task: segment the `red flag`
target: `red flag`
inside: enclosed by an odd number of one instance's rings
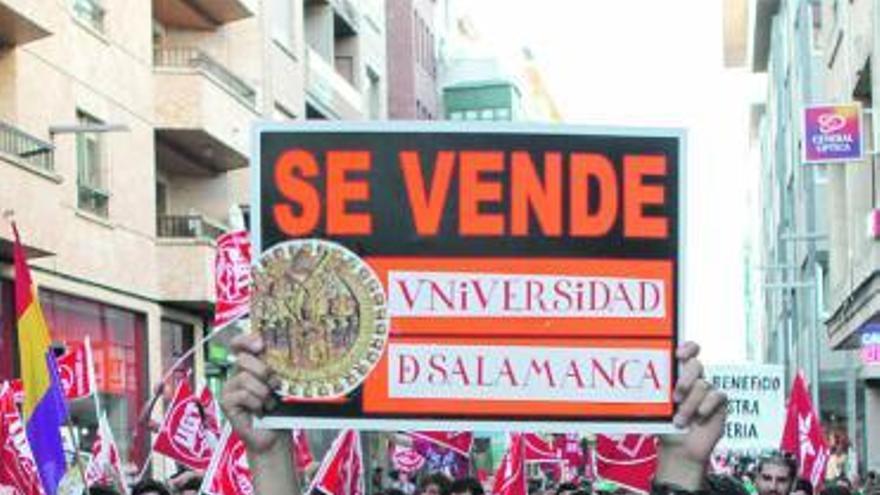
[[[401,447],[396,445],[392,445],[390,455],[394,468],[399,471],[408,475],[411,475],[423,467],[427,460],[414,449]]]
[[[301,472],[303,472],[311,465],[314,460],[305,430],[301,429],[295,429],[292,431],[293,439],[293,445],[297,469]]]
[[[194,469],[203,470],[208,467],[218,441],[219,432],[215,429],[216,424],[216,415],[212,421],[209,410],[213,405],[213,399],[210,405],[205,404],[193,394],[188,380],[181,380],[178,384],[174,397],[163,420],[161,427],[153,446],[154,451],[167,456]],[[204,390],[200,397],[205,397]]]
[[[492,492],[493,495],[528,495],[525,465],[525,448],[523,438],[521,434],[514,433],[510,437],[510,442],[508,448],[503,457],[495,476],[494,485]]]
[[[216,297],[214,327],[219,328],[245,315],[249,311],[251,278],[251,248],[249,236],[247,231],[234,231],[222,235],[216,239],[217,249],[215,260],[215,293]]]
[[[90,397],[97,391],[92,354],[88,338],[84,343],[72,342],[67,345],[67,351],[56,360],[63,391],[67,400],[75,400]],[[13,379],[10,383],[16,403],[22,404],[24,395],[21,379]]]
[[[798,460],[799,468],[798,476],[810,480],[817,489],[823,484],[827,465],[829,458],[829,450],[819,418],[813,406],[805,379],[799,372],[794,381],[787,411],[787,417],[782,437],[781,450],[794,454]]]
[[[577,477],[581,468],[585,466],[585,458],[581,443],[580,435],[575,433],[571,433],[554,436],[554,446],[558,453],[558,456],[563,460],[565,468],[561,474],[562,481],[570,481]]]
[[[122,466],[121,457],[105,414],[99,418],[98,433],[92,447],[92,456],[86,469],[86,481],[89,486],[100,485],[121,486],[127,490]]]
[[[248,463],[244,444],[228,424],[223,433],[219,445],[213,457],[203,480],[200,492],[212,495],[254,495],[253,478]]]
[[[0,489],[10,490],[17,495],[43,495],[43,489],[40,483],[34,458],[28,443],[23,422],[14,403],[12,388],[7,384],[3,384],[0,394]]]
[[[420,438],[428,441],[455,452],[463,456],[469,456],[473,443],[474,436],[472,432],[450,432],[428,431],[418,431],[408,433],[413,437]]]
[[[657,438],[649,435],[632,434],[613,436],[609,436],[598,434],[595,453],[595,463],[596,473],[599,478],[614,482],[634,491],[642,493],[649,493],[651,481],[654,476],[657,466]]]
[[[202,409],[203,417],[203,423],[204,427],[210,434],[207,439],[214,442],[211,448],[215,448],[221,434],[220,420],[219,415],[219,407],[210,389],[205,385],[199,395],[198,402]]]
[[[315,476],[307,493],[312,494],[317,490],[326,495],[365,495],[363,459],[359,433],[353,430],[342,430],[328,452]]]
[[[522,439],[524,446],[524,456],[525,462],[562,462],[560,455],[550,444],[539,435],[535,433],[522,433]]]

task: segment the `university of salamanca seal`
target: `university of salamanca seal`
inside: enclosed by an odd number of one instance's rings
[[[282,388],[278,392],[284,396],[308,399],[329,398],[343,396],[361,384],[381,357],[388,338],[389,326],[385,295],[378,277],[366,263],[343,246],[329,241],[309,239],[289,241],[274,246],[262,254],[254,270],[254,289],[251,314],[253,329],[262,335],[266,345],[265,360],[282,380]]]

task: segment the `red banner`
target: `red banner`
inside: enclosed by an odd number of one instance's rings
[[[451,450],[463,456],[469,456],[473,443],[474,436],[472,432],[449,432],[427,431],[416,431],[409,434],[413,437],[420,438],[429,441],[447,449]]]
[[[0,491],[7,492],[11,489],[11,493],[18,495],[43,495],[43,490],[38,477],[35,461],[27,440],[24,425],[14,402],[12,389],[5,383],[0,392]]]
[[[92,456],[86,469],[86,480],[89,486],[99,485],[118,486],[126,486],[123,471],[120,454],[105,414],[99,420],[99,426],[98,433],[92,447]]]
[[[306,493],[314,494],[316,490],[326,495],[365,495],[363,459],[359,432],[352,430],[343,430],[336,439],[324,459],[321,466],[315,476],[309,489]]]
[[[524,458],[526,462],[562,462],[559,452],[555,449],[545,440],[539,435],[535,433],[522,433],[524,448]]]
[[[216,298],[214,327],[219,328],[245,315],[249,310],[251,283],[251,246],[248,231],[236,231],[221,235],[217,240],[217,249],[215,261],[215,292]]]
[[[158,435],[153,446],[153,451],[167,456],[194,469],[205,470],[209,465],[220,435],[216,416],[215,404],[211,398],[209,403],[202,402],[211,396],[203,391],[199,398],[194,395],[188,381],[181,379],[173,399],[164,418]]]
[[[75,342],[67,343],[67,352],[57,359],[59,374],[66,400],[75,400],[90,397],[96,390],[96,380],[91,350],[87,339],[85,343]],[[24,398],[21,380],[15,379],[10,381],[12,392],[16,403],[22,403]]]
[[[507,450],[495,475],[495,479],[492,494],[495,495],[527,495],[528,491],[525,466],[525,448],[523,438],[521,434],[514,433],[510,437],[510,443]]]
[[[249,468],[244,444],[228,424],[224,431],[219,445],[204,478],[201,492],[211,495],[251,495],[255,493],[252,474]]]
[[[795,455],[798,460],[799,468],[798,476],[809,479],[818,490],[823,484],[827,465],[829,458],[829,449],[817,413],[813,406],[805,380],[801,373],[797,374],[793,385],[787,411],[787,417],[782,437],[781,450]]]
[[[313,457],[305,430],[301,429],[292,429],[293,445],[297,469],[301,472],[304,472],[314,461],[314,457]]]
[[[642,493],[649,493],[651,480],[654,476],[657,466],[657,443],[656,436],[633,434],[614,436],[609,436],[598,434],[594,459],[597,477],[614,482],[634,491]]]

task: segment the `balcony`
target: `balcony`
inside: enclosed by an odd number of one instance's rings
[[[207,54],[197,49],[184,47],[164,48],[156,47],[154,57],[156,84],[156,97],[157,139],[171,152],[168,157],[157,157],[174,169],[174,163],[195,164],[211,172],[223,172],[247,166],[248,136],[252,120],[258,117],[255,107],[256,92],[251,86]]]
[[[315,50],[308,48],[306,54],[307,82],[307,95],[311,102],[334,118],[345,120],[358,120],[363,119],[365,114],[363,97],[358,90]]]
[[[34,18],[34,6],[32,0],[0,0],[0,47],[20,45],[43,38],[52,34]]]
[[[253,16],[256,10],[253,0],[152,0],[154,18],[166,26],[184,29],[201,30],[212,30],[221,25]]]
[[[225,227],[210,221],[200,215],[170,215],[157,217],[157,244],[160,296],[163,302],[190,310],[207,313],[211,308],[215,300],[214,287],[214,266],[215,248],[214,239],[225,231]]]
[[[48,173],[54,173],[54,146],[28,134],[4,122],[0,122],[0,158],[5,158],[18,164],[23,164]]]

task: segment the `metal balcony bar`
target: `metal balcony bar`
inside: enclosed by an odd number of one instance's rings
[[[161,215],[157,217],[157,237],[165,238],[209,239],[213,240],[226,232],[226,227],[206,219],[203,215]]]
[[[40,169],[47,171],[54,171],[54,146],[51,144],[34,137],[4,122],[0,122],[0,152],[14,156],[24,162]]]
[[[158,67],[173,67],[192,68],[202,70],[214,77],[236,95],[245,100],[249,105],[254,106],[256,101],[256,92],[252,87],[206,53],[196,48],[186,47],[156,47],[154,51],[154,64]]]

